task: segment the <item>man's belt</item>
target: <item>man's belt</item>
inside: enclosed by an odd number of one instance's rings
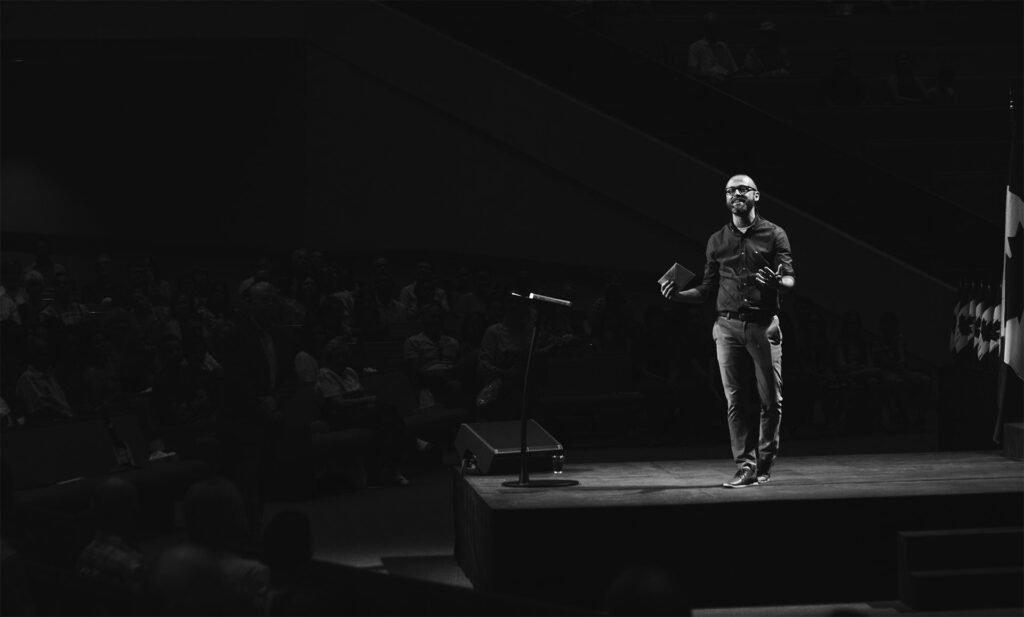
[[[725,311],[719,311],[718,315],[730,319],[748,322],[763,324],[770,323],[774,317],[772,313],[765,311],[747,311],[743,312]]]

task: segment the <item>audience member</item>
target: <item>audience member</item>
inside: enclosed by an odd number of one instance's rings
[[[130,295],[127,306],[132,323],[132,327],[138,338],[138,343],[149,352],[155,354],[160,338],[166,330],[169,319],[169,312],[157,311],[153,305],[150,296],[140,288],[136,288]]]
[[[404,422],[398,409],[390,405],[378,403],[377,396],[366,391],[362,385],[357,372],[349,363],[348,344],[342,337],[334,337],[325,345],[320,366],[317,386],[321,401],[321,419],[329,425],[332,430],[363,428],[374,430],[377,434],[378,444],[378,458],[371,473],[374,480],[387,485],[405,485],[409,482],[401,472],[401,463],[407,451],[407,442]]]
[[[580,356],[592,351],[593,345],[590,337],[587,333],[586,312],[579,302],[576,291],[572,284],[566,283],[559,288],[557,297],[570,301],[573,306],[547,310],[542,321],[542,327],[538,335],[538,347],[549,347],[550,355],[559,357]]]
[[[54,297],[53,302],[46,306],[41,312],[41,319],[56,319],[66,326],[78,326],[84,323],[89,317],[89,312],[87,308],[75,300],[73,282],[68,272],[58,272],[53,276],[54,286]]]
[[[183,543],[165,550],[156,561],[150,582],[150,589],[155,604],[154,613],[167,616],[256,615],[254,610],[245,611],[246,603],[235,602],[226,589],[225,575],[216,555],[209,549],[193,543]]]
[[[36,270],[29,270],[24,275],[25,300],[18,305],[19,317],[18,321],[27,326],[33,326],[44,320],[43,312],[52,301],[52,289],[48,290],[43,274]]]
[[[338,291],[329,294],[323,298],[320,321],[330,337],[339,336],[349,341],[353,341],[356,337],[356,327],[354,315],[354,299],[349,291]]]
[[[402,288],[399,296],[399,300],[410,316],[416,315],[421,308],[429,304],[436,303],[447,313],[449,309],[446,291],[437,285],[432,264],[427,261],[421,261],[416,265],[415,274],[415,280]]]
[[[261,423],[272,419],[277,410],[277,393],[283,378],[291,372],[289,358],[285,343],[276,331],[274,322],[278,300],[277,292],[269,282],[261,281],[256,283],[248,290],[243,306],[242,320],[233,330],[225,362],[225,377],[231,384],[231,394],[236,398],[228,401],[225,410],[229,416],[240,421]],[[287,362],[289,371],[283,368]]]
[[[196,309],[194,298],[190,293],[179,289],[172,294],[172,300],[168,317],[164,323],[161,335],[172,334],[180,340],[184,337],[184,330],[188,324],[198,324],[201,333],[204,337],[207,333],[202,332],[203,328],[202,321]],[[184,280],[191,280],[190,276]]]
[[[307,276],[300,283],[298,291],[295,299],[304,317],[303,323],[307,325],[317,323],[321,323],[322,315],[322,295],[317,280],[311,276]]]
[[[894,66],[886,81],[888,98],[889,102],[896,105],[920,104],[925,102],[926,89],[923,82],[916,73],[912,59],[908,51],[901,51],[896,56]]]
[[[0,429],[4,429],[12,427],[16,422],[15,418],[10,407],[4,399],[0,396]]]
[[[160,369],[154,379],[153,392],[153,409],[156,421],[163,427],[186,427],[197,436],[201,434],[212,434],[220,396],[220,378],[223,370],[213,357],[207,352],[202,338],[194,335],[188,337],[186,354],[186,344],[173,334],[166,334],[161,341],[160,354]]]
[[[835,53],[832,71],[823,81],[821,91],[824,104],[830,107],[853,108],[860,107],[864,102],[865,87],[862,78],[854,71],[852,54],[849,50],[840,48]]]
[[[788,76],[791,71],[791,65],[787,50],[781,44],[780,37],[773,21],[764,21],[760,26],[758,43],[748,51],[744,59],[743,70],[757,77],[775,77]]]
[[[323,251],[317,250],[313,250],[309,252],[309,263],[308,267],[310,272],[316,277],[320,277],[322,272],[328,268],[327,259]]]
[[[690,45],[688,55],[688,69],[692,74],[709,80],[713,83],[721,83],[737,73],[738,67],[728,46],[724,41],[720,40],[721,29],[721,21],[717,14],[707,13],[703,18],[703,37],[699,39]]]
[[[142,294],[150,306],[168,306],[170,302],[171,287],[169,282],[165,280],[159,275],[156,263],[153,258],[146,257],[136,260],[129,268],[127,291],[129,298]]]
[[[383,277],[391,277],[392,275],[390,260],[385,257],[381,256],[374,259],[372,265],[372,278]]]
[[[211,281],[206,299],[206,307],[208,311],[201,314],[204,318],[208,319],[213,323],[207,323],[207,328],[212,331],[226,322],[232,322],[235,318],[235,312],[230,299],[230,294],[228,286],[225,281]]]
[[[80,378],[81,390],[81,399],[75,407],[90,415],[104,416],[128,409],[128,401],[121,380],[121,361],[113,347],[103,334],[97,332],[91,336],[84,354]]]
[[[280,320],[283,325],[300,325],[306,322],[306,314],[305,307],[299,299],[298,294],[301,289],[302,281],[297,282],[287,276],[280,281],[278,288],[280,291]]]
[[[295,353],[289,349],[274,322],[278,294],[270,282],[260,281],[247,290],[241,309],[241,322],[226,333],[222,343],[223,403],[220,407],[220,435],[225,473],[238,486],[245,498],[250,520],[258,527],[262,514],[264,495],[263,486],[274,463],[275,447],[281,433],[275,429],[284,420],[279,402],[295,378],[292,361]]]
[[[432,407],[435,401],[440,402],[448,406],[461,404],[462,384],[455,369],[459,358],[459,341],[443,333],[444,311],[439,305],[427,305],[420,312],[422,331],[406,339],[403,345],[403,355],[414,387],[420,391],[421,407]]]
[[[460,266],[457,270],[450,300],[451,311],[447,315],[445,327],[445,332],[455,337],[460,338],[464,321],[468,315],[474,312],[486,313],[486,303],[479,292],[471,269],[466,266]]]
[[[379,276],[374,279],[372,289],[367,290],[362,299],[359,319],[364,337],[369,340],[379,340],[386,339],[389,334],[389,327],[393,324],[402,322],[407,319],[407,312],[404,305],[398,300],[393,280],[387,276]]]
[[[266,257],[260,257],[256,262],[254,266],[253,273],[241,282],[238,288],[238,296],[244,301],[249,291],[258,282],[269,283],[273,280],[273,268],[271,260]]]
[[[117,358],[118,374],[123,391],[128,394],[140,393],[152,386],[152,378],[155,373],[155,362],[156,346],[159,336],[151,344],[143,336],[133,317],[124,309],[115,306],[105,314],[101,327],[101,331]]]
[[[83,288],[81,296],[83,301],[89,304],[101,304],[110,305],[122,299],[124,294],[114,279],[113,265],[111,256],[105,253],[97,256],[95,264],[95,278]]]
[[[241,493],[235,485],[225,478],[215,477],[194,484],[187,491],[183,502],[184,523],[189,540],[208,550],[218,566],[230,604],[242,610],[243,614],[257,614],[263,610],[270,581],[270,571],[266,565],[255,559],[243,556],[252,550],[253,538]]]
[[[477,406],[484,409],[487,416],[496,419],[509,419],[517,417],[533,323],[530,309],[525,300],[510,296],[505,299],[503,320],[487,328],[482,338],[478,358],[477,373],[483,388],[477,398]]]
[[[93,540],[78,556],[75,568],[76,573],[85,579],[124,585],[140,591],[145,581],[146,573],[143,553],[134,542],[137,530],[139,501],[137,489],[131,481],[119,476],[110,476],[99,483],[94,491],[91,507],[95,531]]]
[[[52,285],[54,275],[59,272],[66,272],[65,266],[54,262],[50,253],[50,246],[48,241],[42,238],[38,238],[35,243],[35,260],[23,269],[25,275],[32,271],[36,271],[43,275],[46,287]]]
[[[53,372],[53,365],[47,343],[43,339],[33,336],[28,339],[28,367],[18,380],[17,389],[18,400],[28,421],[43,422],[58,418],[69,418],[75,415],[62,387],[55,378]]]
[[[0,271],[0,322],[11,321],[20,325],[21,321],[18,310],[19,302],[15,294],[20,286],[22,278],[19,267],[13,262],[5,260]]]
[[[463,384],[463,391],[468,394],[478,392],[481,386],[477,372],[479,353],[483,335],[487,328],[486,314],[477,310],[467,314],[462,323],[462,327],[459,339],[459,357],[456,368],[456,373]]]
[[[211,275],[207,268],[199,266],[192,266],[190,277],[194,307],[198,311],[206,307],[212,284]]]

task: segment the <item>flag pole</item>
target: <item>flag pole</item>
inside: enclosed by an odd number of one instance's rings
[[[1006,247],[1015,230],[1010,229],[1012,220],[1011,213],[1014,197],[1019,201],[1023,195],[1013,193],[1015,188],[1018,193],[1022,191],[1018,181],[1014,182],[1015,166],[1021,166],[1020,153],[1021,147],[1014,87],[1009,89],[1009,115],[1011,135],[1005,220],[1006,224],[1003,235],[1003,260],[1001,294],[1000,354],[1000,363],[998,379],[997,416],[992,438],[996,444],[1002,444],[1004,423],[1007,413],[1007,406],[1020,404],[1015,395],[1012,400],[1008,401],[1011,387],[1019,389],[1019,385],[1013,382],[1019,378],[1009,363],[1012,359],[1008,345],[1021,345],[1019,340],[1007,339],[1007,324],[1013,316],[1008,316],[1007,306],[1007,295],[1012,292],[1007,287],[1012,284],[1018,285],[1022,282],[1010,279],[1020,274],[1008,271]],[[1010,255],[1017,260],[1021,259],[1022,255]],[[1014,415],[1020,412],[1016,409]]]

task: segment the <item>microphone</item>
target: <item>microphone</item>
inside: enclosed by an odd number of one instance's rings
[[[572,307],[572,302],[568,300],[532,293],[527,294],[525,296],[516,292],[511,292],[511,295],[518,298],[524,298],[528,300],[546,303],[559,306],[570,308]]]

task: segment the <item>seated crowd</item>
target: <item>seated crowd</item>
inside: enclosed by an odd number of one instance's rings
[[[7,260],[0,295],[2,313],[2,426],[8,429],[80,417],[101,417],[144,410],[140,418],[154,451],[166,447],[191,451],[212,438],[233,444],[250,459],[265,455],[267,427],[291,422],[289,403],[303,383],[315,383],[316,409],[306,421],[311,432],[361,428],[392,434],[393,447],[405,450],[427,447],[401,428],[410,411],[437,408],[466,410],[468,419],[517,418],[523,368],[537,309],[512,297],[512,290],[539,290],[577,300],[571,310],[548,311],[536,341],[538,383],[543,385],[544,359],[621,353],[630,359],[632,386],[671,413],[716,405],[722,399],[710,329],[710,308],[668,304],[653,298],[639,317],[621,280],[612,279],[590,302],[579,302],[571,285],[547,290],[521,272],[498,273],[461,264],[450,278],[436,274],[428,261],[417,263],[413,280],[403,285],[386,257],[378,257],[365,271],[318,251],[295,250],[284,264],[262,258],[236,288],[202,268],[187,266],[173,284],[161,277],[152,258],[133,261],[124,280],[116,278],[110,255],[97,257],[95,279],[79,288],[65,267],[52,262],[45,243],[39,243],[35,261],[25,268]],[[919,369],[911,370],[895,315],[885,315],[881,337],[871,337],[853,325],[859,314],[845,316],[838,337],[832,337],[822,313],[800,299],[787,334],[787,372],[814,382],[823,394],[809,404],[821,406],[830,389],[846,389],[878,406],[904,407],[929,385]],[[410,403],[387,396],[394,385],[378,373],[403,371],[414,394]],[[389,466],[388,477],[400,483],[399,452]]]

